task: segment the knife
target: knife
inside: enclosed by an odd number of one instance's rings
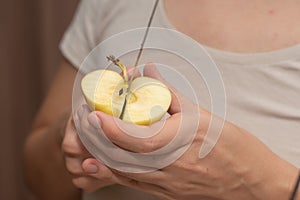
[[[147,27],[142,40],[141,44],[134,66],[133,72],[129,81],[128,82],[128,86],[126,92],[124,101],[121,112],[119,118],[119,119],[123,119],[125,111],[127,104],[128,98],[133,80],[134,77],[138,70],[137,66],[138,66],[144,47],[144,45],[146,41],[153,18],[159,2],[159,0],[156,0],[149,19]],[[111,56],[110,56],[106,58],[113,61],[114,62],[118,62],[119,60]],[[119,91],[119,94],[121,94],[124,92],[122,88],[121,90],[123,91]]]

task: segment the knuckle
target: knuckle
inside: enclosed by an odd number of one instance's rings
[[[67,153],[71,151],[72,147],[71,146],[67,140],[68,139],[64,138],[62,144],[61,143],[61,147],[63,151],[63,152]]]
[[[111,181],[112,179],[112,174],[106,173],[105,173],[101,175],[101,180],[106,181]]]
[[[64,140],[62,144],[62,149],[65,154],[70,155],[76,155],[80,153],[78,149],[79,148],[76,148],[74,144],[66,140]]]
[[[107,126],[107,131],[112,139],[117,139],[118,138],[118,134],[120,131],[118,127],[114,126],[109,126],[108,128]]]
[[[77,135],[76,135],[69,137],[65,137],[61,145],[62,150],[64,153],[65,154],[74,157],[85,156],[89,155],[88,151],[86,149],[80,141],[80,140]]]
[[[66,159],[65,157],[65,162],[66,168],[68,171],[70,173],[75,175],[82,174],[83,172],[81,165],[81,163],[78,159],[72,158],[67,157]]]
[[[121,131],[118,127],[113,125],[114,126],[109,126],[105,128],[104,132],[105,134],[111,141],[116,142],[120,141],[120,135]]]
[[[186,164],[187,166],[187,163],[180,161],[182,160],[177,160],[173,163],[172,164],[172,165],[174,168],[182,170],[187,168]]]
[[[80,178],[76,178],[72,179],[73,185],[77,186],[76,187],[84,190],[88,190],[89,189],[86,178],[84,177],[78,177]]]
[[[103,172],[97,175],[99,180],[106,181],[107,183],[107,181],[111,182],[113,179],[113,173],[111,171],[105,170],[101,170],[101,169],[99,170]]]
[[[62,150],[65,152],[72,152],[74,148],[74,143],[72,142],[72,138],[70,134],[73,134],[71,133],[68,131],[67,131],[64,138],[63,139],[61,146]]]
[[[80,178],[76,178],[72,179],[72,180],[74,186],[83,190],[86,192],[91,192],[95,191],[98,187],[98,185],[97,181],[92,179],[88,177],[78,177]]]
[[[135,187],[139,186],[139,182],[133,179],[130,179],[128,182],[129,185],[133,187]]]
[[[140,148],[140,152],[143,153],[148,153],[156,150],[160,148],[159,147],[155,141],[154,139],[148,138],[150,139],[146,139],[144,143],[142,143],[144,144],[139,146]]]
[[[172,164],[173,167],[182,171],[187,172],[191,172],[199,174],[202,174],[202,172],[204,169],[204,167],[202,166],[198,166],[197,161],[195,161],[184,159],[180,159],[178,160],[173,163]]]

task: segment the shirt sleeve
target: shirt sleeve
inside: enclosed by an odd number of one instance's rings
[[[97,37],[101,31],[98,25],[97,27],[95,21],[103,19],[105,13],[101,11],[103,7],[103,1],[97,0],[82,0],[79,4],[76,11],[72,21],[70,25],[64,34],[60,43],[59,47],[62,54],[72,65],[78,69],[85,58],[97,44]]]

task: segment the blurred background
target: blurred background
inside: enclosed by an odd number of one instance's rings
[[[59,42],[65,30],[69,24],[76,7],[78,0],[33,0],[29,1],[21,0],[0,0],[0,65],[1,69],[0,73],[1,103],[0,121],[1,125],[0,152],[0,200],[30,200],[31,196],[23,181],[22,164],[22,148],[25,139],[31,127],[32,121],[46,93],[57,68],[61,60],[61,56],[58,47]]]

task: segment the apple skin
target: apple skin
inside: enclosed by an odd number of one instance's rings
[[[171,103],[171,94],[167,86],[155,79],[147,77],[138,77],[133,80],[131,87],[131,91],[127,97],[127,103],[123,118],[123,121],[141,125],[148,125],[160,120],[166,113]],[[120,115],[126,95],[125,93],[128,87],[121,75],[114,71],[110,70],[98,70],[91,72],[84,76],[81,82],[81,88],[87,103],[92,110],[101,111],[118,118]],[[125,91],[120,96],[120,90]]]

